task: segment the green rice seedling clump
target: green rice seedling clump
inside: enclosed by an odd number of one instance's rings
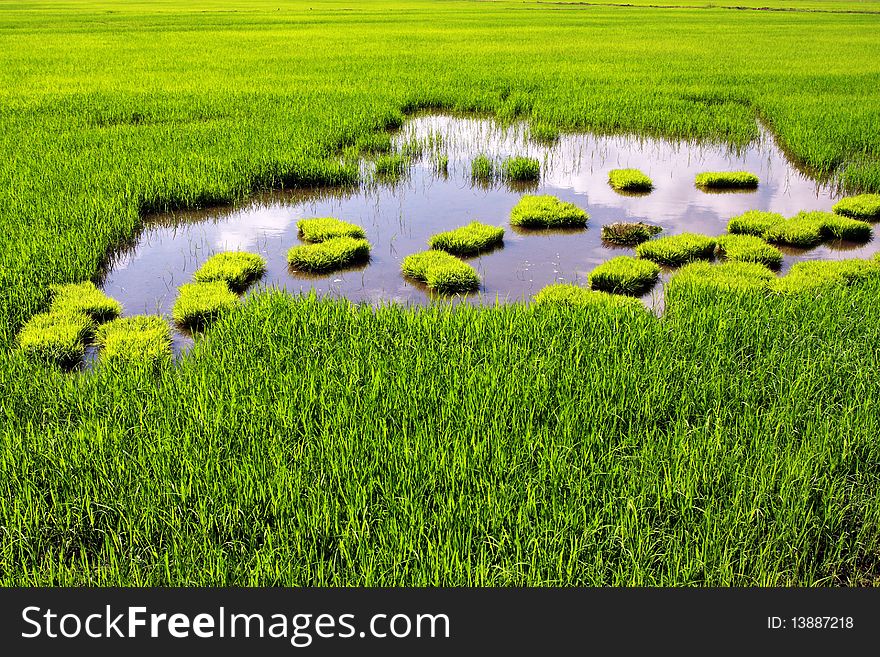
[[[586,212],[571,203],[562,201],[552,195],[525,195],[512,210],[510,221],[512,225],[527,228],[547,228],[580,227],[586,226],[589,216]]]
[[[794,218],[819,221],[822,225],[822,236],[828,239],[839,239],[860,242],[870,240],[872,236],[872,227],[869,223],[849,217],[827,212],[815,211],[813,212],[801,212]]]
[[[540,163],[537,159],[525,157],[513,157],[505,160],[502,165],[502,174],[505,179],[511,181],[537,181],[540,177]]]
[[[265,273],[266,261],[262,256],[256,254],[244,252],[223,252],[210,257],[194,274],[194,281],[202,282],[224,281],[231,288],[235,290],[242,290]]]
[[[65,366],[73,365],[83,357],[86,343],[92,338],[96,327],[93,319],[83,312],[66,310],[56,311],[36,314],[28,320],[22,328],[18,336],[18,345],[21,351],[30,357],[46,362],[50,362]]]
[[[770,269],[760,263],[743,261],[730,261],[719,264],[711,264],[707,262],[694,262],[683,267],[672,276],[669,283],[670,294],[674,294],[683,288],[690,294],[707,294],[714,296],[722,292],[750,292],[766,289],[776,277]]]
[[[785,217],[782,214],[757,210],[750,210],[729,220],[727,227],[728,232],[734,234],[742,234],[758,236],[763,236],[766,231],[770,228],[785,221]]]
[[[424,283],[429,287],[439,292],[466,292],[478,289],[481,281],[478,273],[473,267],[445,251],[431,250],[410,255],[403,259],[401,267],[403,274]]]
[[[605,241],[613,244],[625,246],[634,246],[646,241],[662,231],[662,227],[641,222],[616,222],[611,224],[603,225],[601,231],[601,238]]]
[[[389,154],[379,156],[375,162],[375,169],[378,176],[391,179],[399,178],[405,174],[408,169],[410,163],[410,159],[407,155],[401,154]]]
[[[804,261],[795,263],[784,277],[777,278],[772,287],[773,291],[782,294],[794,294],[815,292],[824,288],[847,285],[873,278],[880,278],[880,263],[876,260],[850,259],[835,261]]]
[[[57,313],[72,312],[81,312],[87,315],[99,323],[115,318],[122,312],[121,304],[105,294],[89,281],[84,282],[50,286],[53,296],[50,310]]]
[[[371,246],[367,239],[348,237],[337,237],[317,243],[306,244],[292,247],[287,254],[288,263],[298,270],[308,272],[325,272],[338,269],[365,261],[369,258]]]
[[[641,192],[647,192],[653,190],[653,184],[652,179],[638,169],[629,168],[625,169],[614,169],[609,172],[609,184],[615,189],[620,191]]]
[[[802,248],[811,248],[822,242],[825,223],[823,219],[806,216],[797,216],[785,220],[772,226],[765,230],[762,236],[768,242],[794,246]]]
[[[621,294],[639,295],[649,291],[656,283],[660,273],[660,266],[648,260],[640,259],[629,256],[619,256],[599,265],[589,274],[588,281],[592,289]]]
[[[237,295],[222,281],[200,283],[190,283],[180,286],[179,293],[172,310],[172,317],[177,324],[193,329],[202,328],[225,312],[237,306],[239,302]]]
[[[471,169],[471,175],[474,180],[485,181],[483,182],[490,181],[494,178],[495,172],[495,166],[492,160],[487,155],[479,155],[472,160]]]
[[[101,361],[110,364],[145,363],[154,366],[169,362],[172,356],[170,328],[166,321],[157,316],[135,316],[116,319],[99,327],[96,333],[96,341],[101,348]]]
[[[434,164],[435,171],[443,175],[449,174],[448,173],[449,157],[446,155],[438,155],[435,160]]]
[[[875,221],[880,220],[880,194],[864,194],[850,197],[846,197],[837,202],[833,207],[833,211],[838,214],[860,219]]]
[[[297,222],[298,231],[301,238],[309,242],[322,242],[340,237],[365,238],[366,234],[363,228],[355,224],[347,222],[331,217],[302,219]]]
[[[377,132],[364,134],[358,137],[355,143],[355,147],[360,154],[368,155],[373,154],[386,153],[390,151],[392,147],[392,143],[390,135],[386,132]]]
[[[539,307],[543,306],[573,308],[594,308],[604,311],[616,311],[623,310],[643,312],[647,312],[646,306],[637,299],[633,297],[617,295],[569,284],[556,283],[545,287],[534,296],[534,306]]]
[[[468,225],[434,235],[430,238],[428,243],[431,248],[445,251],[458,255],[466,255],[478,253],[501,243],[505,232],[503,228],[488,225],[477,222],[473,222]]]
[[[683,233],[678,235],[663,237],[645,242],[636,247],[636,254],[640,257],[652,260],[662,265],[677,266],[696,260],[712,258],[716,245],[716,239],[704,235],[689,233]]]
[[[532,123],[529,128],[529,137],[536,142],[549,144],[558,140],[560,136],[559,129],[554,126],[547,123]]]
[[[769,244],[762,239],[753,235],[743,234],[729,234],[717,237],[717,249],[719,254],[729,261],[742,262],[756,262],[771,268],[777,268],[782,265],[783,255],[777,248]]]
[[[752,173],[743,171],[735,172],[705,172],[698,174],[695,178],[695,184],[699,187],[721,189],[750,188],[756,188],[759,183],[759,177]]]

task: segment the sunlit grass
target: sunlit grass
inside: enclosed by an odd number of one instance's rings
[[[471,266],[445,251],[431,250],[406,256],[402,262],[401,270],[404,275],[424,283],[430,288],[442,293],[468,292],[478,289],[481,282],[477,271]]]
[[[470,224],[448,231],[436,234],[429,239],[428,244],[432,249],[439,249],[457,255],[471,255],[495,247],[501,243],[505,232],[503,228],[488,225],[477,222],[471,222]]]
[[[677,235],[662,237],[644,242],[636,247],[636,254],[640,257],[648,259],[663,265],[672,266],[679,266],[695,260],[704,259],[712,259],[717,241],[713,238],[703,235],[691,233],[682,233]]]
[[[562,201],[554,196],[546,195],[527,195],[522,197],[516,206],[511,210],[510,221],[511,225],[528,228],[555,228],[582,227],[586,226],[589,216],[585,211],[571,203]]]
[[[97,322],[103,322],[118,316],[122,311],[121,304],[108,296],[89,281],[79,283],[51,286],[52,298],[51,310],[56,313],[75,313],[80,312],[89,316]]]
[[[223,252],[210,257],[194,274],[194,281],[203,282],[224,281],[232,290],[243,290],[264,274],[266,267],[266,260],[261,255],[244,252]]]
[[[759,263],[771,268],[778,268],[782,265],[783,253],[757,236],[745,234],[729,234],[717,237],[717,247],[719,254],[729,261],[750,262]]]
[[[290,266],[299,271],[320,273],[332,271],[360,263],[366,262],[369,258],[371,247],[370,243],[365,239],[349,237],[336,237],[317,243],[311,243],[292,247],[287,254],[287,260]]]
[[[660,272],[660,267],[651,261],[625,256],[619,256],[593,268],[588,277],[588,282],[593,289],[614,293],[640,295],[651,289],[657,282]]]
[[[722,189],[732,189],[741,188],[748,189],[757,187],[759,183],[758,177],[753,173],[742,171],[736,172],[705,172],[698,174],[695,178],[695,183],[698,187]]]
[[[620,191],[639,192],[647,192],[653,190],[653,181],[645,174],[637,169],[627,168],[629,169],[614,169],[609,172],[609,184],[615,189]]]
[[[170,361],[172,356],[170,328],[163,318],[156,316],[133,316],[116,319],[99,327],[96,333],[96,342],[101,347],[100,357],[103,364],[146,364],[154,367]]]
[[[239,304],[239,298],[222,280],[213,282],[189,283],[181,286],[178,290],[178,296],[172,308],[172,317],[176,323],[189,329],[199,330],[204,328],[210,323]]]
[[[30,318],[19,333],[17,341],[19,348],[26,356],[67,367],[73,365],[83,357],[86,343],[93,336],[95,329],[94,320],[83,312],[73,311],[54,311],[37,314]]]
[[[297,222],[298,231],[301,238],[309,242],[321,242],[340,237],[365,238],[366,234],[363,228],[353,223],[347,222],[331,217],[312,218],[302,219]]]
[[[855,196],[843,198],[834,205],[833,212],[858,219],[873,221],[880,219],[880,194],[864,194]]]

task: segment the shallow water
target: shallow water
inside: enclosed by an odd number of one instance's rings
[[[663,226],[663,236],[687,231],[715,235],[725,233],[728,218],[750,209],[770,210],[789,216],[801,210],[830,210],[837,197],[832,187],[812,180],[789,162],[766,131],[750,147],[735,150],[723,145],[698,144],[632,137],[565,134],[552,145],[530,141],[525,123],[503,129],[490,120],[433,115],[413,117],[392,138],[397,147],[414,138],[440,137],[438,152],[449,156],[448,176],[433,171],[433,150],[416,160],[404,179],[393,183],[374,181],[349,190],[307,190],[261,194],[237,206],[150,216],[136,243],[113,256],[102,289],[123,304],[126,315],[149,313],[170,314],[178,286],[191,280],[193,272],[212,254],[232,249],[262,253],[269,265],[261,282],[296,292],[314,291],[372,303],[387,301],[427,303],[433,296],[422,286],[402,278],[399,262],[407,255],[425,249],[430,235],[475,221],[506,227],[503,247],[469,260],[484,278],[481,291],[465,298],[470,303],[524,300],[554,281],[582,283],[595,266],[615,255],[632,254],[632,249],[606,246],[600,239],[600,225],[616,221],[645,221]],[[285,258],[287,250],[298,243],[296,220],[329,215],[364,226],[373,249],[368,265],[319,277],[291,272]],[[591,216],[587,229],[576,231],[527,231],[510,227],[509,212],[524,193],[552,194],[586,209]],[[541,160],[541,181],[536,185],[514,189],[499,183],[487,187],[471,183],[470,161],[482,152],[498,160],[515,155],[527,155]],[[694,176],[703,170],[742,170],[756,172],[761,182],[757,190],[729,193],[708,193],[693,186]],[[826,244],[811,250],[786,250],[783,272],[796,260],[864,257],[880,250],[877,239],[864,245]],[[637,167],[652,177],[656,188],[647,195],[618,194],[607,183],[609,169]],[[662,303],[662,284],[642,298],[655,309]],[[179,333],[175,340],[177,351],[190,341]],[[365,160],[362,168],[367,180],[372,177],[371,163]]]

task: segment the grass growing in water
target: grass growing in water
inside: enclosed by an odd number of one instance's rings
[[[73,365],[83,357],[86,343],[94,335],[95,325],[93,319],[83,312],[66,310],[37,314],[30,318],[18,335],[18,345],[20,350],[29,357],[67,367]]]
[[[586,226],[589,216],[585,211],[570,203],[562,201],[556,197],[549,195],[525,195],[512,210],[510,219],[511,225],[529,228],[549,228],[582,227]]]
[[[302,219],[297,222],[298,231],[301,238],[310,242],[321,242],[339,237],[366,238],[365,230],[358,225],[331,217],[316,218]]]
[[[537,159],[519,156],[506,159],[502,165],[502,175],[505,180],[512,181],[537,181],[540,177],[540,163]]]
[[[822,222],[822,236],[830,239],[839,239],[860,242],[869,241],[872,236],[872,226],[867,222],[833,213],[816,211],[818,212],[801,212],[795,218],[818,220]]]
[[[201,283],[190,283],[180,286],[179,293],[172,310],[172,316],[175,322],[184,327],[195,330],[201,329],[227,311],[239,305],[239,297],[222,281]]]
[[[696,299],[708,297],[713,298],[724,292],[752,292],[765,290],[776,277],[769,268],[757,262],[737,261],[730,261],[718,264],[711,264],[707,262],[696,262],[686,265],[672,275],[667,290],[671,298],[685,294]]]
[[[833,206],[833,211],[838,214],[864,220],[877,221],[880,217],[880,194],[863,194],[855,196],[843,198]]]
[[[824,235],[824,219],[807,216],[796,216],[773,225],[764,231],[763,238],[769,242],[794,246],[802,248],[811,248],[822,242]]]
[[[727,227],[728,232],[734,234],[743,234],[757,236],[763,236],[766,231],[770,228],[785,221],[785,217],[781,214],[777,213],[758,210],[750,210],[729,220]]]
[[[81,312],[89,316],[99,323],[103,322],[118,316],[122,310],[121,305],[115,300],[109,297],[89,281],[85,282],[51,286],[53,298],[50,310],[57,313],[70,312]]]
[[[836,261],[804,261],[795,263],[786,275],[775,280],[771,288],[775,292],[782,294],[814,293],[835,286],[846,286],[871,279],[880,279],[880,263],[876,260],[849,259]]]
[[[444,176],[448,174],[449,157],[446,155],[438,155],[434,162],[434,167],[436,172]]]
[[[614,169],[609,172],[609,184],[616,190],[634,192],[647,192],[653,190],[653,183],[651,178],[638,169],[627,168],[625,169]]]
[[[547,123],[534,122],[530,124],[529,131],[529,137],[536,142],[546,144],[551,144],[559,140],[560,134],[559,130],[557,127]]]
[[[232,290],[241,291],[264,274],[266,267],[266,260],[261,255],[245,252],[222,252],[211,257],[194,273],[194,281],[202,282],[224,281]]]
[[[495,166],[492,160],[487,155],[479,155],[472,160],[471,169],[471,173],[472,179],[476,181],[487,182],[493,180],[495,173]]]
[[[498,245],[502,242],[505,232],[503,228],[488,225],[477,222],[473,222],[468,225],[434,235],[430,238],[428,243],[431,248],[445,251],[457,255],[466,255],[475,254]]]
[[[712,258],[716,244],[715,238],[693,233],[683,233],[676,235],[663,237],[645,242],[636,247],[636,254],[640,257],[655,261],[660,264],[671,266],[678,266],[695,260]]]
[[[395,180],[401,178],[408,170],[410,163],[410,159],[407,155],[401,154],[388,154],[377,157],[375,161],[375,169],[377,176],[391,180]]]
[[[118,364],[141,363],[156,366],[170,361],[172,356],[170,328],[165,320],[157,316],[134,316],[116,319],[99,327],[96,333],[96,341],[101,348],[101,362],[109,364]]]
[[[696,175],[695,180],[695,184],[699,187],[715,189],[732,189],[741,188],[745,189],[756,188],[759,183],[758,177],[753,173],[742,171],[736,172],[704,172]]]
[[[367,239],[348,237],[337,237],[320,242],[294,246],[287,253],[287,262],[296,269],[305,272],[327,272],[353,265],[366,261],[369,257],[371,246]]]
[[[592,308],[597,309],[601,312],[634,311],[641,313],[647,312],[647,307],[636,298],[597,291],[571,284],[556,283],[545,287],[534,296],[533,305],[539,307],[545,306],[573,309]]]
[[[403,259],[401,267],[402,274],[424,283],[430,288],[443,293],[467,292],[478,289],[481,281],[478,273],[473,267],[445,251],[431,250],[410,255]]]
[[[783,255],[779,250],[759,237],[747,234],[730,234],[717,237],[717,248],[720,255],[730,261],[759,263],[771,268],[778,268],[782,265]]]
[[[611,224],[603,225],[601,231],[601,238],[610,243],[625,246],[634,246],[646,241],[663,230],[662,227],[641,222],[616,222]]]
[[[619,256],[599,265],[589,274],[588,281],[591,288],[613,293],[636,295],[640,295],[651,289],[657,282],[660,272],[660,267],[649,260],[639,259],[629,256]]]
[[[365,155],[387,153],[391,151],[392,145],[391,136],[386,132],[375,132],[360,135],[355,142],[355,147],[358,153]]]

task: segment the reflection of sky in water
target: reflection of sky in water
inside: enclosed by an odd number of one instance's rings
[[[601,224],[624,220],[642,220],[662,225],[668,235],[689,230],[714,235],[724,233],[728,218],[750,209],[772,210],[790,216],[801,210],[829,210],[835,201],[833,192],[795,170],[766,133],[751,147],[736,152],[723,146],[689,144],[642,138],[571,134],[548,146],[529,141],[524,124],[501,130],[492,121],[425,115],[411,119],[395,137],[395,144],[436,134],[444,140],[440,152],[449,155],[449,176],[443,179],[432,171],[430,155],[414,165],[407,179],[396,185],[367,185],[347,192],[317,191],[264,194],[238,206],[151,217],[136,246],[117,255],[104,282],[104,290],[123,303],[127,314],[170,312],[178,286],[191,280],[192,274],[211,254],[227,250],[244,250],[262,253],[269,261],[264,283],[295,292],[313,290],[375,303],[389,300],[423,303],[430,299],[424,289],[404,280],[398,269],[403,256],[422,250],[431,234],[477,220],[507,228],[503,248],[470,260],[485,279],[481,293],[468,299],[473,302],[524,299],[555,281],[582,281],[593,267],[615,255],[632,254],[632,249],[610,249],[599,240]],[[587,230],[571,233],[513,231],[509,225],[509,212],[523,194],[499,184],[489,189],[471,186],[470,161],[481,152],[496,158],[526,154],[542,161],[542,180],[532,193],[550,193],[585,208],[592,216]],[[333,216],[363,225],[374,248],[369,266],[319,277],[305,277],[288,271],[285,253],[298,242],[296,220],[311,216]],[[749,170],[762,180],[757,192],[713,194],[701,191],[693,185],[695,174],[708,170]],[[645,196],[621,196],[606,183],[609,169],[628,167],[639,168],[653,178],[655,189]],[[875,242],[849,250],[824,245],[811,251],[786,254],[785,269],[796,259],[860,257],[877,251]]]

